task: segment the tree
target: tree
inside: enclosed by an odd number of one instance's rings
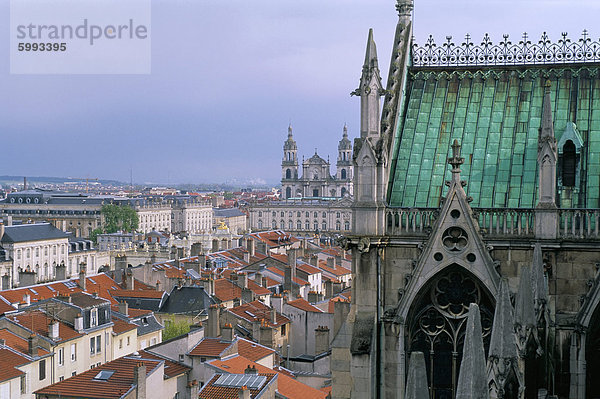
[[[101,228],[96,228],[90,232],[89,238],[96,244],[97,244],[97,239],[98,235],[103,233],[103,229]]]
[[[188,333],[190,330],[190,326],[186,321],[182,320],[177,321],[175,318],[168,318],[170,319],[163,320],[165,325],[165,329],[163,331],[162,337],[163,341]]]
[[[133,231],[137,230],[139,222],[138,216],[134,209],[128,206],[120,206],[112,204],[102,205],[101,212],[104,219],[103,231],[107,233],[114,233],[120,231]]]

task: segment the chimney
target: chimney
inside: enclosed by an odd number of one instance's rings
[[[205,331],[207,337],[215,338],[220,336],[220,306],[216,304],[212,304],[214,305],[210,305],[209,310],[208,327],[208,331]]]
[[[333,282],[329,279],[325,281],[325,298],[328,299],[333,297]]]
[[[252,368],[249,364],[245,370],[244,369],[244,374],[249,375],[257,375],[258,373],[258,371],[255,366],[252,366]]]
[[[201,274],[201,271],[206,268],[206,255],[204,254],[199,254],[198,256],[199,270],[199,274]]]
[[[23,304],[24,302],[25,306],[29,306],[31,303],[31,299],[30,294],[26,293],[23,296]]]
[[[249,252],[245,252],[244,255],[244,262],[248,264],[250,263],[250,259],[251,257]]]
[[[256,247],[255,246],[255,242],[252,238],[248,238],[247,244],[248,246],[248,251],[250,254],[250,256],[255,256],[255,251]]]
[[[59,322],[56,320],[52,320],[48,327],[49,329],[48,337],[53,340],[57,340],[59,337]]]
[[[197,380],[191,380],[187,385],[188,396],[186,397],[193,398],[198,398],[199,390],[199,386]]]
[[[268,288],[268,282],[266,277],[262,277],[261,282],[261,284],[260,285],[265,288]]]
[[[340,255],[336,255],[335,258],[335,263],[336,265],[340,265],[341,267],[342,263],[342,256]]]
[[[65,280],[66,278],[66,267],[64,263],[60,263],[62,264],[57,265],[55,271],[56,280],[60,281],[61,280]]]
[[[85,269],[81,268],[79,274],[79,285],[83,291],[86,291],[86,279],[85,274],[86,276]]]
[[[123,314],[126,316],[128,316],[128,303],[125,301],[119,302],[118,309],[119,313]]]
[[[308,302],[312,304],[319,302],[319,295],[318,293],[314,291],[310,291],[308,294]]]
[[[24,179],[23,184],[23,191],[27,190],[27,179],[26,177],[22,178]]]
[[[333,257],[328,257],[327,260],[327,265],[330,269],[331,268],[335,269],[335,258]]]
[[[249,389],[244,384],[238,391],[238,399],[249,399],[251,398],[251,394]]]
[[[256,272],[254,275],[254,280],[257,285],[262,286],[262,274],[260,272]]]
[[[222,340],[232,342],[234,338],[233,337],[233,327],[231,323],[228,323],[224,325],[221,332],[222,332]]]
[[[87,263],[85,262],[81,262],[80,265],[80,270],[85,270],[83,271],[87,273]]]
[[[242,303],[248,303],[254,301],[254,295],[253,291],[247,288],[243,288],[242,290],[241,297]]]
[[[76,317],[74,319],[74,329],[78,332],[82,332],[83,328],[83,318],[81,314],[79,312]]]
[[[31,334],[28,338],[28,354],[33,357],[37,357],[38,338],[36,334]]]
[[[134,286],[135,278],[132,271],[130,269],[127,274],[128,283],[129,289],[133,290],[135,289]]]
[[[271,298],[271,304],[274,310],[275,309],[278,313],[283,313],[283,299],[281,295],[279,294],[273,294]]]
[[[297,256],[296,250],[294,249],[289,249],[287,253],[288,257],[288,266],[290,267],[292,280],[294,280],[296,277]]]
[[[329,335],[330,329],[326,326],[319,326],[315,331],[315,356],[325,352],[329,351]]]
[[[209,288],[209,292],[208,290],[209,295],[214,295],[215,291],[215,281],[212,272],[211,273],[209,276],[208,284]]]
[[[134,369],[134,382],[137,386],[136,395],[136,399],[146,399],[146,367],[143,362],[139,362]]]
[[[315,267],[319,266],[318,265],[318,256],[314,255],[309,257],[309,264]]]
[[[248,277],[246,273],[239,273],[237,278],[238,280],[238,286],[243,289],[246,288],[248,288]]]
[[[219,241],[217,239],[213,239],[212,242],[212,251],[210,252],[218,252],[219,250]]]
[[[195,257],[193,256],[198,256],[201,254],[202,250],[202,243],[198,242],[191,245],[190,254],[190,256]]]
[[[277,323],[276,312],[275,308],[271,308],[270,311],[270,320],[272,324],[276,324]]]

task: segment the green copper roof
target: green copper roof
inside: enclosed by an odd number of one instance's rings
[[[573,202],[574,207],[599,207],[600,189],[600,86],[599,67],[595,66],[572,68],[566,66],[524,67],[497,67],[478,70],[444,70],[429,68],[413,68],[410,72],[404,109],[397,128],[389,191],[390,206],[421,207],[437,207],[446,191],[444,181],[450,179],[450,167],[447,163],[451,142],[456,138],[462,145],[462,155],[465,159],[461,176],[467,182],[466,193],[473,197],[472,207],[494,207],[533,208],[537,202],[537,165],[538,131],[541,125],[543,94],[546,80],[550,80],[555,135],[558,141],[570,122],[574,122],[582,139],[579,199]]]

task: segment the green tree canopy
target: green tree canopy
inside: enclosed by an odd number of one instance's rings
[[[106,233],[114,233],[120,231],[133,231],[137,230],[139,222],[138,216],[134,209],[128,206],[121,206],[112,204],[102,205],[101,212],[104,220],[103,229]]]

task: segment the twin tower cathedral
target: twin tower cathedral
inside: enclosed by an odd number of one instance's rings
[[[296,141],[293,137],[291,125],[288,129],[288,137],[283,146],[282,175],[282,199],[299,198],[329,198],[342,197],[353,194],[352,144],[348,137],[347,127],[344,126],[342,139],[339,141],[335,175],[331,175],[329,161],[322,158],[318,155],[316,149],[314,155],[308,159],[302,161],[302,172],[300,176]]]

